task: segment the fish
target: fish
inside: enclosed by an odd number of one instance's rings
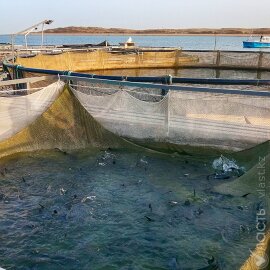
[[[59,148],[54,148],[55,150],[65,155],[67,155],[67,152],[62,150]]]
[[[211,258],[207,258],[208,266],[207,266],[200,268],[196,269],[192,268],[187,268],[179,266],[179,264],[176,258],[172,258],[169,263],[168,265],[170,270],[220,270],[219,265],[218,263],[213,256]]]
[[[153,222],[155,221],[151,218],[147,216],[144,217],[148,220],[146,221]]]
[[[245,198],[252,193],[247,193],[241,196],[244,198]]]
[[[172,258],[168,264],[169,268],[172,270],[180,270],[181,268],[179,266],[176,258]]]
[[[218,263],[213,256],[211,258],[207,260],[209,265],[202,268],[196,269],[199,270],[218,270],[220,269]]]
[[[4,176],[7,174],[7,168],[2,168],[4,169],[0,169],[0,173],[3,177]]]

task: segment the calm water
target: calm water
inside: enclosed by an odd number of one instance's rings
[[[226,50],[246,50],[250,51],[251,49],[243,49],[241,43],[249,37],[234,37],[228,36],[216,37],[216,47],[215,44],[215,37],[211,36],[134,36],[133,38],[136,43],[140,46],[150,46],[173,47],[181,47],[184,49],[194,49],[211,50],[215,49]],[[44,41],[46,45],[74,44],[81,44],[92,43],[96,44],[106,40],[111,44],[115,44],[116,45],[127,40],[128,36],[113,36],[109,35],[97,36],[82,36],[78,35],[74,36],[70,35],[46,35]],[[28,38],[29,45],[40,45],[41,41],[41,37],[36,35],[30,35]],[[10,36],[6,35],[0,35],[0,43],[11,42]],[[16,39],[16,45],[24,44],[24,36],[18,36]],[[270,50],[268,49],[252,49],[253,50]]]
[[[182,269],[199,269],[208,265],[208,260],[214,257],[222,269],[226,270],[238,269],[250,254],[249,249],[254,249],[256,240],[255,233],[256,201],[221,195],[211,191],[212,187],[227,180],[206,179],[208,175],[213,173],[212,160],[186,157],[167,157],[144,153],[111,151],[107,152],[96,151],[76,153],[65,155],[56,151],[22,155],[4,164],[6,170],[0,177],[0,266],[9,269],[42,269],[46,270],[65,269],[165,269],[171,270]]]

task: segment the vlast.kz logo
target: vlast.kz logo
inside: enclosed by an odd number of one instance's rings
[[[269,258],[267,254],[265,249],[266,233],[267,228],[266,227],[267,220],[266,217],[266,210],[263,205],[264,204],[260,204],[257,210],[256,221],[256,228],[257,230],[256,239],[258,243],[256,246],[256,252],[252,252],[250,249],[251,254],[251,258],[258,269],[270,269],[268,268],[269,262]],[[266,177],[266,158],[264,157],[260,157],[259,162],[257,167],[258,171],[258,187],[257,191],[261,200],[264,201],[267,192]]]
[[[254,253],[250,250],[252,257],[253,260],[255,264],[258,268],[259,269],[266,269],[266,267],[267,267],[269,263],[269,259],[267,255],[268,254],[261,255],[257,255],[259,254]]]

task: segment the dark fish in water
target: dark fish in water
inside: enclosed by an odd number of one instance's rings
[[[214,263],[215,259],[213,256],[211,258],[207,260],[207,261],[209,265]]]
[[[187,200],[184,202],[184,206],[190,206],[191,204],[189,200]]]
[[[155,221],[151,218],[147,216],[144,217],[148,220],[146,221],[153,222]]]
[[[63,155],[67,155],[67,152],[64,151],[59,148],[55,148],[55,150],[59,152],[65,154]]]
[[[172,193],[172,191],[168,191],[162,194],[165,195],[169,193]]]
[[[39,207],[40,205],[41,209],[44,209],[46,207],[44,206],[43,205],[39,203]]]
[[[152,206],[150,202],[149,207],[149,208],[151,211],[152,213],[153,208],[152,210]]]
[[[226,174],[221,174],[213,173],[215,174],[211,174],[207,176],[207,180],[214,179],[218,180],[222,180],[229,179],[230,177],[230,175]]]
[[[199,215],[203,214],[203,211],[200,207],[198,210],[194,211],[194,212],[196,216],[201,216]]]
[[[262,209],[263,207],[262,203],[263,205],[263,203],[261,200],[257,205],[256,210],[258,211]]]
[[[214,257],[210,258],[212,259],[208,259],[208,263],[209,265],[205,267],[197,269],[198,270],[218,270],[220,269],[219,266],[218,262],[216,261]]]
[[[2,168],[4,169],[0,169],[0,173],[3,177],[4,176],[7,174],[7,168]]]
[[[5,194],[0,193],[0,200],[2,200],[6,197]]]
[[[220,269],[218,263],[213,256],[209,259],[207,259],[208,264],[209,265],[202,268],[196,269],[197,270],[218,270]],[[180,267],[178,262],[176,258],[172,258],[169,263],[168,265],[170,270],[195,270],[194,268],[190,268]]]
[[[244,198],[245,198],[252,193],[248,193],[241,196]]]
[[[231,177],[229,175],[225,174],[216,174],[214,177],[214,179],[223,180],[228,179]]]
[[[209,265],[198,269],[196,270],[218,270],[220,269],[219,266],[218,262],[217,262],[213,256],[209,259],[207,259],[207,261]]]
[[[196,269],[199,270],[219,270],[219,268],[218,264],[213,264],[202,268]]]
[[[180,267],[179,266],[176,258],[172,258],[168,264],[169,268],[169,269],[174,270],[180,270]]]

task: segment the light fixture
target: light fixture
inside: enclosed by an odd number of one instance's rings
[[[37,30],[40,25],[42,26],[42,30],[41,37],[42,35],[41,42],[41,48],[43,47],[44,39],[44,24],[49,25],[54,21],[52,20],[45,20],[28,28],[22,31],[16,33],[11,35],[12,43],[12,61],[14,65],[15,61],[14,56],[15,58],[14,51],[14,47],[15,37],[18,35],[25,35],[26,49],[27,47],[27,38],[26,40],[27,35],[29,35],[32,31]]]

